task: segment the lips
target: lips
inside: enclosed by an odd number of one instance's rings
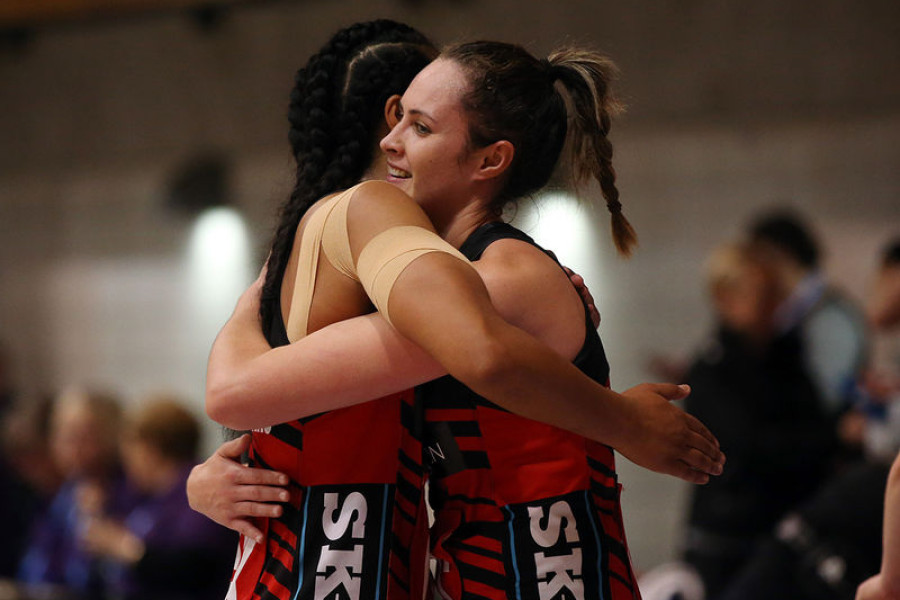
[[[388,175],[393,178],[400,179],[407,179],[411,178],[411,174],[407,171],[398,168],[392,165],[388,164]]]

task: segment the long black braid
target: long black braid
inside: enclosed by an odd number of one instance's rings
[[[355,24],[341,30],[297,72],[290,98],[288,117],[290,123],[289,140],[297,164],[295,185],[288,199],[281,207],[279,221],[274,234],[260,305],[260,315],[263,325],[271,323],[280,293],[281,283],[298,225],[308,208],[323,196],[349,187],[358,182],[372,161],[377,132],[383,122],[384,106],[390,95],[402,94],[415,75],[437,55],[437,51],[426,37],[409,26],[389,20],[377,20]]]

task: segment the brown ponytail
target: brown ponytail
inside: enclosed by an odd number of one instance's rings
[[[616,175],[612,164],[613,148],[608,136],[613,116],[620,114],[624,108],[611,92],[610,87],[619,72],[610,59],[596,52],[568,48],[555,51],[547,59],[553,78],[561,83],[569,96],[573,113],[569,129],[571,162],[577,183],[582,183],[591,175],[598,181],[610,213],[613,240],[619,253],[629,257],[637,243],[636,233],[623,213],[618,190],[615,184]]]
[[[468,116],[470,143],[475,147],[483,147],[499,140],[508,140],[515,148],[515,157],[509,169],[505,185],[491,208],[499,213],[505,203],[534,192],[547,185],[568,137],[576,183],[592,176],[597,179],[611,215],[613,240],[620,254],[628,256],[638,241],[634,230],[623,214],[612,165],[612,145],[607,137],[612,117],[622,109],[609,90],[617,72],[611,60],[597,52],[575,49],[565,49],[554,52],[547,59],[539,60],[519,46],[498,42],[473,42],[450,47],[442,53],[442,58],[454,61],[463,68],[468,80],[468,89],[462,101]]]

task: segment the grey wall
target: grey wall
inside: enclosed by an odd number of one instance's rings
[[[709,327],[700,265],[712,246],[735,235],[757,210],[787,202],[807,213],[829,250],[828,276],[862,297],[880,245],[900,227],[900,8],[893,0],[609,2],[569,0],[524,3],[516,0],[312,1],[261,3],[231,11],[216,31],[203,34],[182,15],[164,14],[130,20],[63,24],[41,30],[26,47],[0,51],[0,338],[13,351],[15,378],[24,391],[51,390],[74,381],[96,381],[116,388],[131,399],[162,387],[186,394],[201,412],[205,358],[212,336],[256,264],[219,291],[219,305],[201,314],[191,309],[192,271],[186,257],[194,222],[162,206],[173,170],[197,152],[212,149],[226,153],[233,167],[233,195],[246,220],[255,263],[265,243],[275,206],[291,185],[283,114],[294,70],[339,26],[380,15],[405,20],[443,42],[482,36],[520,42],[541,54],[561,42],[587,43],[611,53],[622,69],[621,89],[631,109],[612,131],[623,203],[643,242],[639,253],[628,263],[613,257],[604,212],[583,208],[582,244],[566,247],[568,236],[542,229],[539,234],[588,280],[604,314],[601,330],[612,361],[614,387],[621,389],[650,377],[645,364],[653,353],[688,356]],[[635,562],[645,569],[675,555],[685,486],[623,464],[626,515]],[[519,215],[526,227],[537,229],[531,204]],[[215,427],[209,425],[209,445],[216,443]]]

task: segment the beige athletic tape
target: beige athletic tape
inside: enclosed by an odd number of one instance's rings
[[[350,246],[347,219],[348,208],[356,188],[355,187],[343,193],[335,199],[328,218],[325,222],[321,241],[322,249],[330,263],[340,272],[346,276],[356,281],[357,277]]]
[[[406,267],[418,257],[431,252],[444,252],[468,263],[469,261],[458,250],[429,230],[416,226],[398,226],[387,230],[375,236],[361,251],[357,265],[357,273],[364,288],[375,306],[389,322],[388,302],[391,290],[396,280]]]
[[[304,228],[298,253],[298,265],[286,331],[289,341],[293,342],[303,338],[307,334],[309,314],[314,291],[320,249],[325,231],[330,221],[337,221],[346,230],[346,208],[352,195],[349,190],[324,201],[309,218]],[[350,256],[349,241],[345,243],[348,259],[352,268],[352,257]],[[329,218],[334,211],[340,219]],[[343,268],[335,266],[343,272]],[[342,237],[347,238],[346,233]]]

